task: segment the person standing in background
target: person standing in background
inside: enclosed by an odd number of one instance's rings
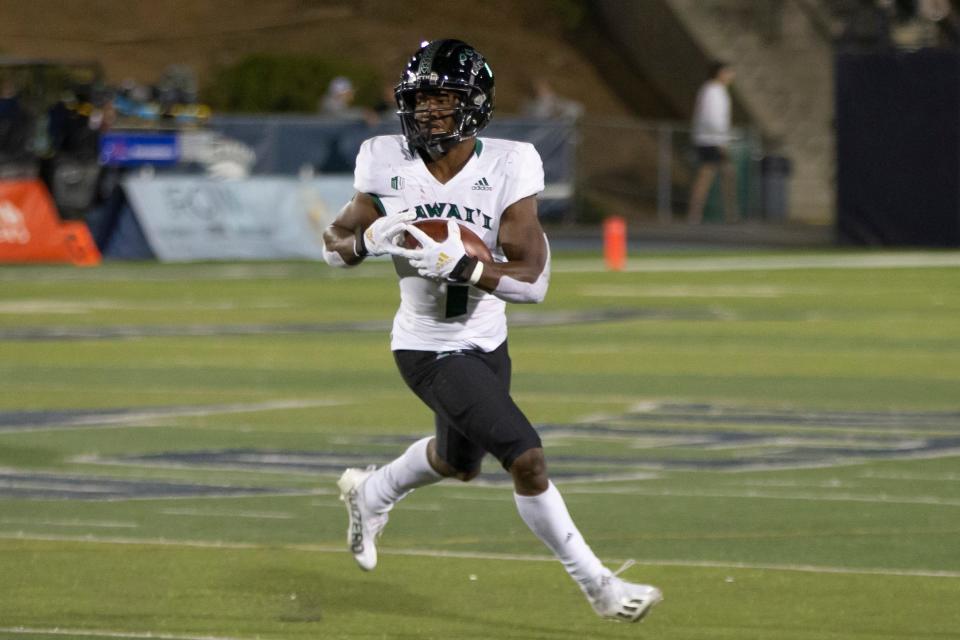
[[[689,199],[687,221],[691,224],[699,224],[702,220],[705,204],[717,174],[721,173],[721,188],[724,204],[724,215],[727,222],[735,222],[738,218],[735,188],[735,168],[730,160],[729,147],[731,136],[731,118],[732,104],[729,87],[735,76],[734,70],[725,62],[717,62],[712,65],[708,79],[698,91],[693,114],[692,136],[698,159],[698,168],[692,186]]]

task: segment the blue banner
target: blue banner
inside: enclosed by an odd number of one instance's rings
[[[143,133],[111,132],[103,135],[100,140],[99,162],[104,166],[123,167],[139,166],[147,164],[160,166],[176,164],[180,159],[180,149],[176,134],[151,134]]]

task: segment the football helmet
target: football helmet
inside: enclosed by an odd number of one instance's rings
[[[403,133],[412,153],[420,154],[424,159],[438,160],[463,139],[477,135],[491,119],[494,107],[494,84],[493,73],[482,54],[463,41],[452,39],[444,39],[423,43],[421,47],[410,59],[394,92]],[[426,107],[422,99],[418,109],[417,95],[446,92],[457,97],[450,108]],[[452,116],[453,127],[440,127],[436,123]]]

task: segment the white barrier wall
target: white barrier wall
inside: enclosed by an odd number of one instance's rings
[[[281,177],[253,177],[240,180],[217,180],[201,176],[161,176],[128,178],[123,185],[134,213],[150,246],[158,260],[168,262],[206,260],[261,259],[321,259],[322,231],[353,194],[352,175],[340,175],[304,179]]]

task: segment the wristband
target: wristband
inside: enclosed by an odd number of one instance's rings
[[[367,257],[368,253],[363,240],[363,230],[358,226],[355,230],[353,253],[358,257]]]
[[[481,278],[484,270],[484,263],[478,260],[475,268],[472,274],[469,278],[467,282],[471,285],[476,285]]]
[[[470,277],[466,274],[472,274],[475,270],[475,265],[479,263],[479,259],[464,254],[450,272],[448,278],[453,281],[462,283],[467,282]]]

